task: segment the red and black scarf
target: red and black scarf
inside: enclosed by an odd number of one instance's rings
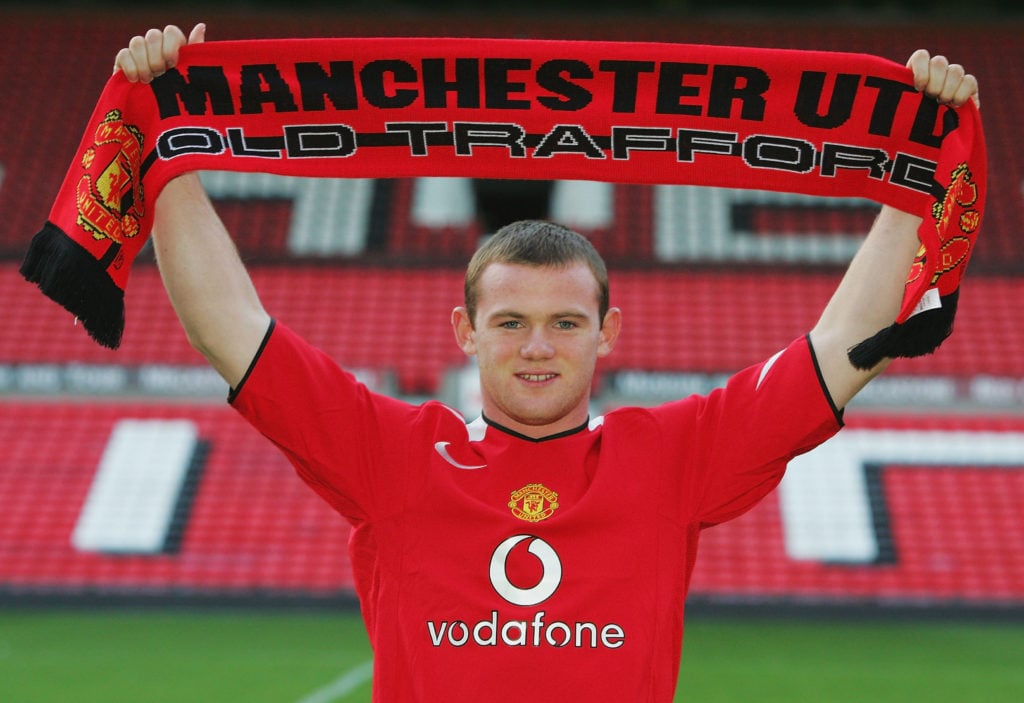
[[[130,83],[117,73],[105,87],[43,229],[33,239],[21,273],[75,315],[97,342],[116,349],[124,327],[124,293],[131,264],[152,229],[154,199],[166,182],[183,172],[212,169],[326,177],[450,176],[528,179],[575,179],[753,188],[819,195],[864,197],[919,215],[922,250],[911,271],[897,324],[851,354],[855,364],[868,367],[883,356],[914,356],[933,351],[951,330],[959,284],[979,229],[985,194],[986,157],[979,113],[973,103],[955,111],[919,94],[911,85],[909,68],[864,54],[654,43],[447,38],[343,38],[214,42],[183,48],[179,65],[148,85]]]

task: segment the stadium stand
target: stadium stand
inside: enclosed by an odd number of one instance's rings
[[[602,373],[627,369],[721,373],[755,363],[808,329],[834,289],[837,273],[798,276],[767,272],[688,272],[620,270],[611,274],[615,303],[625,311],[628,328],[614,355],[602,361]],[[454,344],[447,322],[451,309],[461,301],[462,271],[454,269],[307,264],[291,266],[257,266],[251,271],[267,308],[348,366],[398,373],[401,392],[411,395],[438,393],[446,370],[463,365],[464,357]],[[128,326],[122,347],[115,352],[96,346],[67,315],[18,278],[15,264],[0,265],[0,294],[9,306],[5,314],[9,327],[20,332],[0,338],[0,360],[8,369],[33,364],[204,365],[202,359],[189,347],[168,304],[154,266],[134,271],[127,299]],[[892,375],[1021,377],[1024,366],[1024,335],[1012,306],[991,306],[991,300],[1017,300],[1024,294],[1024,282],[1016,277],[976,277],[964,288],[955,334],[945,344],[941,354],[896,362]],[[412,337],[423,345],[417,355],[394,343]],[[374,336],[351,332],[371,328]]]
[[[19,104],[0,115],[0,294],[4,332],[0,337],[0,600],[98,598],[118,602],[215,599],[344,600],[351,598],[346,525],[295,478],[286,461],[222,402],[227,389],[211,376],[178,327],[148,251],[131,274],[124,345],[116,353],[93,344],[68,315],[19,278],[16,268],[31,235],[40,227],[117,46],[141,28],[166,19],[18,10],[0,22],[0,87]],[[789,23],[774,25],[601,20],[573,24],[577,36],[855,50],[901,58],[920,45],[953,55],[982,77],[992,185],[984,231],[963,291],[955,334],[936,355],[893,365],[882,401],[848,413],[848,428],[860,432],[930,432],[929,442],[1008,443],[1005,455],[939,461],[923,450],[917,461],[898,452],[857,455],[864,510],[874,551],[857,559],[794,557],[793,519],[780,497],[771,497],[743,518],[706,532],[693,584],[694,599],[712,602],[749,602],[1022,607],[1024,600],[1024,415],[1024,321],[1014,301],[1024,298],[1024,268],[1016,241],[1024,168],[1016,127],[1022,99],[1004,68],[1010,56],[1021,60],[1020,26],[988,24],[967,28]],[[764,358],[810,327],[836,284],[845,260],[874,215],[870,203],[814,201],[769,194],[690,191],[621,184],[554,183],[498,192],[574,225],[593,239],[612,267],[613,302],[625,310],[626,330],[615,353],[601,363],[596,405],[650,401],[684,388],[713,384],[724,374]],[[490,184],[434,179],[311,183],[273,177],[209,174],[206,181],[270,311],[378,388],[414,399],[442,395],[465,362],[447,327],[448,313],[461,299],[462,267],[500,213]],[[115,429],[122,420],[187,420],[195,425],[194,455],[163,545],[153,554],[77,547],[73,537]],[[387,26],[373,20],[252,15],[206,17],[217,37],[328,34],[489,34],[563,36],[566,25],[390,18]],[[65,50],[83,58],[74,68],[58,59]]]
[[[65,594],[99,595],[114,592],[124,596],[133,588],[154,595],[188,592],[200,595],[221,592],[270,595],[289,589],[312,597],[344,591],[351,582],[346,555],[346,524],[294,477],[286,461],[263,447],[246,424],[225,407],[186,407],[148,403],[140,404],[0,403],[0,450],[4,459],[0,473],[0,582],[5,593],[24,593],[34,588]],[[185,417],[193,422],[209,448],[191,500],[180,503],[175,529],[184,529],[163,553],[101,552],[73,548],[71,538],[113,426],[126,417],[141,420]]]
[[[0,409],[0,596],[27,599],[48,597],[161,602],[184,599],[343,600],[350,596],[351,578],[346,555],[348,526],[294,476],[286,461],[231,411],[219,405],[191,406],[150,402],[126,404],[6,401]],[[1024,597],[1024,532],[1018,507],[1024,503],[1024,448],[1018,447],[1015,465],[922,466],[893,463],[879,468],[883,485],[870,509],[889,527],[881,532],[881,557],[847,563],[794,559],[787,553],[784,518],[779,501],[771,497],[742,518],[705,532],[692,586],[695,599],[716,602],[744,602],[776,599],[783,602],[985,606],[1016,607]],[[136,420],[186,418],[194,422],[208,449],[188,500],[179,503],[170,547],[157,554],[76,550],[71,539],[111,431],[124,417]],[[1023,419],[931,418],[925,424],[930,432],[998,432],[1024,440]],[[877,416],[852,422],[850,429],[920,428],[919,418]]]

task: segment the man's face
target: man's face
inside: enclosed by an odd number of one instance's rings
[[[489,419],[530,437],[542,437],[577,427],[587,419],[591,385],[597,358],[610,354],[620,328],[620,310],[612,308],[602,324],[599,318],[597,281],[586,263],[578,262],[565,267],[532,266],[498,263],[487,266],[478,282],[476,320],[471,322],[464,307],[454,310],[452,320],[458,344],[467,353],[478,357],[484,412]]]

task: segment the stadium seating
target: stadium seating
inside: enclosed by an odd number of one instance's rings
[[[2,403],[0,407],[0,487],[0,592],[11,594],[35,588],[74,595],[101,595],[134,589],[153,594],[190,593],[195,596],[222,593],[268,595],[289,590],[315,598],[346,593],[352,584],[347,558],[347,525],[294,476],[287,462],[227,407],[181,407],[169,405]],[[209,449],[192,503],[186,507],[188,524],[172,552],[154,555],[108,554],[76,550],[70,539],[113,424],[127,416],[141,420],[184,416],[196,423]]]
[[[602,373],[625,369],[670,370],[723,373],[760,361],[810,328],[838,281],[838,274],[794,275],[767,273],[624,271],[612,272],[613,302],[625,311],[626,330],[614,354],[601,364]],[[447,323],[452,308],[461,302],[462,271],[454,269],[300,265],[252,267],[253,277],[268,310],[346,365],[397,373],[402,391],[409,394],[437,393],[445,371],[461,366],[466,359],[455,345]],[[127,301],[127,325],[122,347],[116,353],[97,346],[71,318],[17,276],[15,264],[0,264],[0,294],[9,306],[4,319],[19,334],[0,337],[0,364],[36,363],[201,365],[203,360],[188,346],[163,291],[155,267],[141,266],[132,274]],[[1024,294],[1024,279],[977,276],[964,287],[955,333],[936,355],[897,362],[894,373],[923,375],[1024,377],[1024,331],[1014,308],[991,302],[1017,300]]]
[[[46,594],[58,597],[177,599],[228,598],[345,599],[352,584],[346,553],[348,526],[294,476],[285,459],[229,409],[220,405],[182,406],[178,404],[8,401],[0,404],[0,589],[0,598]],[[787,556],[782,513],[774,495],[741,518],[706,531],[692,585],[695,599],[716,602],[746,602],[770,599],[783,602],[888,603],[921,605],[1010,606],[1024,599],[1024,533],[1018,509],[1024,502],[1024,474],[1019,465],[1000,468],[890,465],[883,468],[883,504],[873,506],[891,521],[890,559],[858,564],[800,561]],[[112,428],[121,419],[181,418],[192,420],[208,449],[190,502],[181,507],[180,534],[173,548],[159,554],[120,554],[76,550],[70,539]],[[1024,432],[1024,421],[940,418],[927,423],[930,430]],[[853,423],[855,429],[919,426],[903,417],[877,417]]]

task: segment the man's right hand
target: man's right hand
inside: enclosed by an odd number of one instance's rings
[[[177,64],[180,47],[190,44],[195,44],[204,42],[206,26],[202,23],[197,23],[187,39],[181,29],[174,25],[168,25],[162,30],[154,28],[147,31],[145,35],[136,35],[129,42],[128,46],[120,50],[115,57],[114,72],[121,70],[129,81],[147,83],[158,77]]]

